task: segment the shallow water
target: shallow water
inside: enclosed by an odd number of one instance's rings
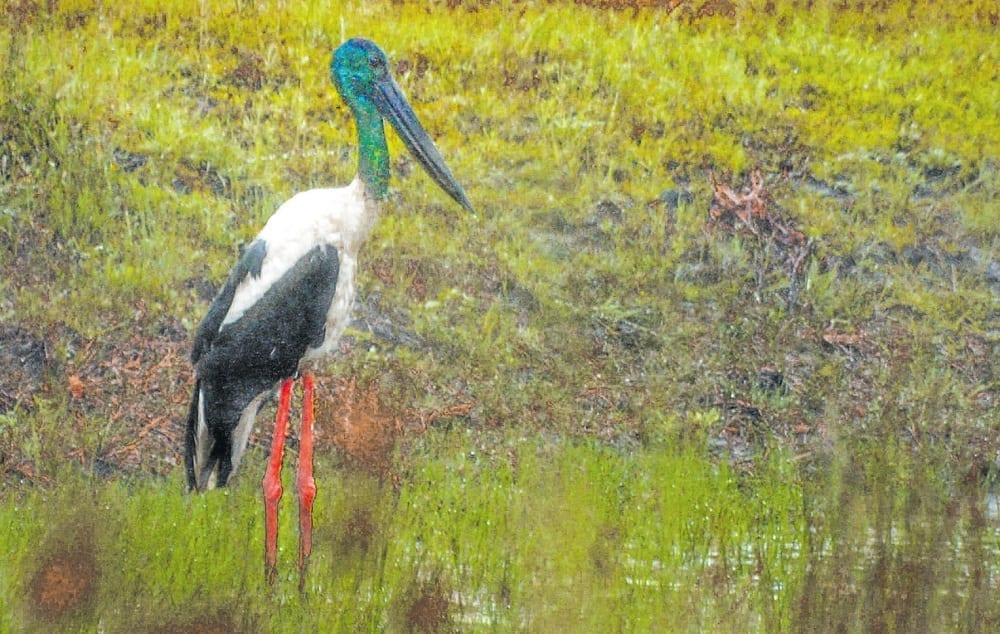
[[[262,583],[259,493],[254,482],[204,496],[184,496],[178,482],[72,482],[0,503],[0,629],[51,628],[68,631],[176,628],[215,623],[223,631],[298,631],[329,627],[349,631],[443,630],[480,631],[988,631],[1000,625],[1000,530],[996,493],[976,478],[951,478],[938,462],[916,460],[904,466],[872,458],[843,457],[807,477],[798,472],[795,460],[778,455],[748,475],[697,453],[661,449],[624,453],[601,445],[533,442],[520,443],[517,463],[483,458],[453,438],[446,438],[414,456],[407,481],[397,485],[340,468],[321,468],[313,554],[305,596],[297,594],[295,502],[286,502],[279,539],[280,580],[273,589]],[[45,585],[56,577],[74,593],[60,594]]]

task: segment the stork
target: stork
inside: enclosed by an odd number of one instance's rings
[[[358,38],[349,40],[334,51],[330,67],[332,81],[355,119],[358,142],[358,175],[347,187],[314,189],[296,194],[277,209],[251,244],[244,251],[214,299],[194,338],[192,357],[197,376],[188,414],[185,444],[185,466],[189,490],[202,491],[229,483],[245,450],[259,407],[278,387],[279,395],[275,429],[263,482],[265,513],[265,576],[270,585],[276,580],[277,506],[282,494],[280,475],[293,383],[299,375],[302,383],[302,422],[296,480],[299,498],[299,574],[302,588],[311,550],[312,507],[316,489],[312,471],[314,367],[334,349],[349,321],[355,294],[359,250],[371,232],[388,189],[390,160],[382,120],[388,120],[408,149],[440,187],[470,213],[474,209],[389,72],[387,56],[372,41]]]

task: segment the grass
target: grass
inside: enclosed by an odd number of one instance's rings
[[[742,491],[737,477],[724,465],[715,465],[695,453],[673,450],[625,454],[590,443],[553,445],[517,438],[501,439],[509,452],[484,455],[468,451],[468,434],[458,431],[421,440],[410,455],[404,486],[394,488],[367,475],[326,467],[323,480],[339,484],[327,488],[316,524],[324,546],[312,563],[308,598],[295,592],[292,541],[280,554],[285,575],[274,593],[265,586],[258,559],[245,554],[260,552],[259,493],[246,481],[228,492],[196,497],[179,495],[180,479],[110,484],[90,481],[56,491],[35,491],[5,510],[0,521],[9,537],[5,551],[28,572],[43,566],[69,543],[95,541],[95,568],[100,571],[93,603],[60,618],[147,630],[204,617],[231,619],[238,630],[291,631],[336,623],[341,630],[404,628],[416,596],[434,591],[445,596],[449,621],[473,629],[546,629],[565,622],[580,628],[690,626],[705,622],[699,608],[708,575],[721,609],[733,609],[733,625],[768,618],[747,608],[739,594],[727,599],[721,588],[767,597],[771,584],[787,585],[796,577],[796,559],[773,545],[799,541],[803,527],[796,519],[802,492],[795,484],[762,481]],[[45,623],[45,614],[37,614],[36,595],[7,585],[4,597],[27,596],[7,604],[5,614],[23,617],[22,623]],[[755,578],[761,558],[770,566],[765,579]],[[45,535],[33,548],[24,542],[29,535]],[[238,526],[240,531],[205,529],[213,526]],[[291,520],[280,527],[284,534],[294,534]]]
[[[205,3],[186,0],[115,7],[18,2],[4,15],[0,35],[0,360],[9,370],[0,383],[0,630],[273,630],[334,623],[342,630],[630,630],[988,629],[996,624],[998,451],[998,179],[996,11],[988,4],[885,3],[859,10],[836,3],[681,3],[680,8],[613,8],[596,3]],[[422,176],[391,134],[393,195],[363,255],[358,321],[323,385],[316,555],[305,596],[293,591],[294,504],[283,513],[281,582],[273,592],[261,585],[257,474],[263,455],[257,437],[242,478],[228,492],[196,497],[183,495],[177,455],[192,372],[186,359],[191,334],[236,255],[283,199],[304,188],[347,183],[355,170],[353,127],[326,76],[330,50],[355,33],[382,43],[405,92],[480,213],[468,218]],[[763,174],[757,216],[742,224],[709,215],[720,203],[709,174],[737,197],[753,197],[752,170]],[[378,442],[366,453],[341,425],[345,415]],[[801,230],[805,244],[764,229],[779,225]],[[65,593],[37,593],[58,578]]]
[[[782,456],[749,477],[703,457],[700,450],[661,446],[627,453],[590,442],[553,442],[503,435],[485,452],[469,451],[471,432],[458,430],[419,438],[410,449],[398,487],[362,472],[324,464],[320,468],[321,490],[314,557],[306,596],[295,591],[293,504],[285,504],[279,557],[283,572],[276,589],[267,588],[260,570],[261,524],[258,487],[245,479],[228,491],[194,497],[182,495],[180,477],[112,483],[65,473],[63,488],[30,491],[4,507],[5,558],[28,576],[4,576],[6,626],[89,630],[97,622],[113,630],[171,631],[208,622],[232,631],[298,631],[305,629],[389,630],[457,628],[474,631],[547,630],[560,625],[578,631],[605,629],[691,631],[709,628],[779,630],[839,623],[853,628],[883,617],[906,629],[986,625],[995,615],[989,558],[1000,548],[996,533],[961,518],[979,503],[974,487],[956,496],[933,474],[898,463],[889,473],[874,459],[864,458],[820,496]],[[39,574],[67,551],[91,553],[94,578],[88,601],[52,616],[51,606],[34,589]],[[839,580],[828,595],[828,575]],[[940,508],[954,497],[957,509]]]

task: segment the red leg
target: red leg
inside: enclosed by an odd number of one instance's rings
[[[263,481],[265,512],[265,574],[268,583],[272,585],[276,578],[277,507],[282,494],[281,471],[292,389],[295,380],[290,378],[284,380],[281,385],[276,422],[269,459]]]
[[[302,374],[303,392],[303,415],[296,483],[299,495],[299,525],[300,537],[299,550],[300,590],[304,588],[305,576],[311,550],[312,510],[316,492],[312,463],[313,451],[313,425],[314,421],[313,406],[314,377],[309,371]]]

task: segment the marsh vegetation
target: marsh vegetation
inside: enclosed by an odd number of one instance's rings
[[[1000,366],[1000,209],[997,12],[991,3],[690,2],[648,3],[140,2],[119,6],[15,0],[0,23],[0,631],[94,631],[985,631],[1000,627]],[[272,423],[265,410],[234,487],[204,496],[184,495],[179,453],[192,374],[187,358],[191,335],[237,254],[281,201],[303,188],[347,183],[355,170],[353,127],[327,76],[331,49],[353,34],[372,38],[386,49],[400,84],[480,213],[461,217],[391,138],[393,194],[364,254],[356,321],[319,388],[315,548],[308,586],[300,595],[291,564],[273,590],[264,583],[259,476]],[[280,559],[292,563],[296,532],[291,519],[280,527]]]

